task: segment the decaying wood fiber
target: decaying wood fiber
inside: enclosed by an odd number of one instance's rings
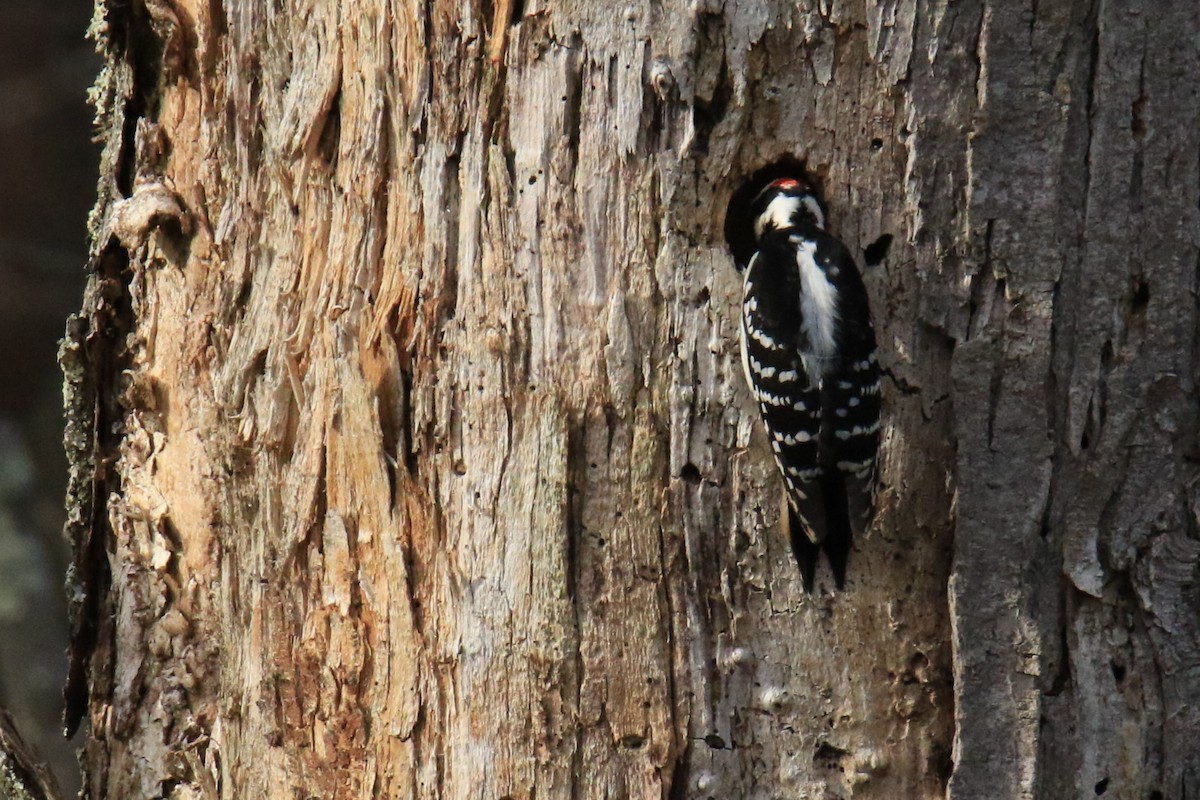
[[[71,340],[76,571],[83,578],[75,662],[88,681],[87,793],[105,797],[736,798],[950,798],[1177,797],[1200,783],[1195,368],[1198,159],[1194,9],[1187,3],[802,2],[448,3],[100,0],[94,30],[109,62],[94,92],[106,151],[93,235],[95,280]],[[894,233],[891,260],[867,275],[888,374],[880,520],[853,553],[848,591],[805,596],[778,525],[778,484],[739,371],[734,313],[740,288],[720,232],[729,196],[752,171],[786,154],[803,160],[826,194],[833,230],[854,248]]]

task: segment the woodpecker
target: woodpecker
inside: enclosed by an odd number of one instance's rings
[[[806,592],[812,592],[819,553],[825,551],[838,590],[844,588],[846,566],[854,534],[863,530],[873,516],[876,455],[880,428],[880,374],[867,293],[849,248],[825,231],[824,211],[809,186],[793,178],[782,178],[769,183],[753,201],[751,209],[756,250],[743,271],[741,351],[747,382],[757,402],[785,488],[789,537]]]

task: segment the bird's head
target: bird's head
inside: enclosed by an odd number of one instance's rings
[[[757,195],[752,205],[755,235],[756,239],[761,239],[766,231],[790,228],[805,223],[823,230],[825,221],[822,207],[808,184],[795,178],[781,178],[771,182]]]

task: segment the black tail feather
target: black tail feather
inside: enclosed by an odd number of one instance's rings
[[[791,546],[800,571],[805,592],[812,593],[815,585],[815,573],[820,552],[824,550],[838,591],[844,589],[848,561],[853,541],[853,531],[850,520],[845,476],[837,470],[828,469],[813,487],[812,496],[803,502],[804,509],[799,512],[793,504],[788,504],[788,517]],[[810,524],[810,520],[818,524]]]
[[[820,543],[831,566],[836,586],[840,590],[844,589],[846,570],[853,537],[853,532],[849,516],[848,500],[844,474],[836,470],[826,469],[820,481],[821,489],[825,499],[827,537]]]
[[[821,546],[812,541],[808,532],[808,528],[798,516],[794,508],[789,503],[787,511],[789,519],[789,529],[791,548],[799,569],[804,589],[807,593],[812,593],[815,579],[815,573]]]

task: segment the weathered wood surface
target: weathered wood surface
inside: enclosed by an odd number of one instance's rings
[[[1087,4],[885,3],[299,3],[101,2],[96,25],[110,62],[96,89],[107,159],[93,231],[96,276],[74,344],[78,573],[99,597],[76,628],[95,631],[86,766],[91,797],[851,797],[860,798],[1177,797],[1200,780],[1190,739],[1199,733],[1194,347],[1197,238],[1196,44],[1183,1],[1129,9]],[[824,187],[833,229],[853,247],[895,233],[890,263],[867,275],[889,376],[880,522],[853,554],[848,591],[805,596],[776,523],[778,486],[736,360],[735,310],[739,288],[721,234],[726,201],[747,174],[786,153],[803,158]],[[79,444],[94,419],[93,451]]]

